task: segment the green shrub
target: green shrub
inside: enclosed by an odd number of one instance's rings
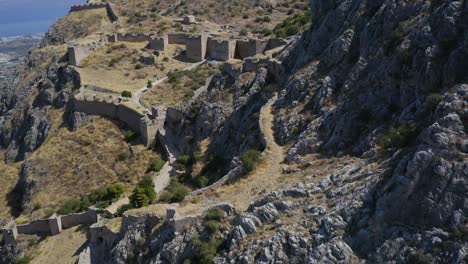
[[[242,36],[247,36],[248,32],[246,28],[242,28],[239,32],[239,35]]]
[[[97,207],[102,209],[106,208],[110,206],[110,203],[107,201],[100,201],[97,203]]]
[[[206,223],[206,229],[208,233],[213,235],[214,234],[218,231],[220,227],[220,223],[216,221],[211,220]]]
[[[129,91],[125,91],[127,90],[123,91],[122,91],[121,95],[122,97],[131,98],[132,97],[132,93]]]
[[[271,22],[271,18],[268,16],[264,16],[263,19],[263,21],[267,23]]]
[[[59,214],[64,215],[80,212],[86,210],[89,206],[90,208],[91,204],[88,199],[81,200],[75,199],[67,199],[62,206],[58,211]]]
[[[147,175],[140,181],[134,189],[132,195],[128,198],[130,199],[130,203],[133,207],[137,208],[149,205],[151,203],[156,199],[156,194],[154,189],[154,185],[151,177]]]
[[[392,127],[380,137],[378,139],[376,143],[385,148],[393,148],[391,147],[401,148],[406,147],[413,140],[416,135],[416,130],[415,126],[405,123],[404,123],[396,127]]]
[[[260,152],[257,150],[249,149],[243,153],[241,157],[241,161],[243,162],[243,166],[246,171],[248,172],[253,171],[261,159],[261,152]]]
[[[33,205],[33,209],[34,211],[39,210],[42,206],[40,202],[35,202]]]
[[[308,27],[311,21],[310,12],[306,11],[301,14],[297,14],[292,16],[290,16],[287,18],[282,22],[276,25],[272,32],[278,37],[285,38],[292,35],[295,35],[302,31]]]
[[[430,113],[434,111],[439,103],[443,100],[443,96],[439,94],[435,93],[431,93],[426,99],[424,108],[426,113]]]
[[[17,257],[15,261],[16,264],[28,264],[32,261],[32,257],[31,257],[27,255],[26,255],[22,257]]]
[[[219,221],[223,218],[225,213],[222,209],[216,208],[215,209],[211,209],[208,213],[207,212],[206,219],[210,220]]]
[[[207,242],[202,242],[197,238],[192,240],[192,244],[193,244],[195,248],[196,258],[198,261],[198,263],[208,264],[212,263],[213,260],[220,248],[222,244],[222,240],[214,239],[211,240]]]
[[[397,46],[402,42],[404,38],[407,33],[408,26],[408,22],[404,21],[399,23],[388,39],[384,41],[384,45],[383,46],[386,54],[388,54],[394,50],[396,46]]]
[[[131,130],[127,130],[124,134],[125,141],[129,142],[136,138],[136,134],[135,132]]]
[[[208,177],[204,176],[200,176],[196,178],[196,185],[201,188],[203,188],[207,186],[208,186],[209,182],[209,181]]]
[[[157,158],[152,159],[147,170],[147,172],[159,172],[161,170],[165,163],[166,162],[159,157],[155,157]]]
[[[191,160],[190,157],[191,156],[185,155],[181,155],[183,156],[179,156],[176,160],[177,163],[185,166],[189,165]]]
[[[152,82],[153,81],[149,80],[147,82],[147,88],[151,88],[152,86]]]
[[[122,183],[116,183],[109,185],[107,188],[107,200],[112,201],[114,201],[121,197],[124,191],[124,184]]]
[[[121,217],[125,211],[127,211],[134,208],[133,207],[131,204],[126,204],[121,206],[117,209],[116,216]]]
[[[127,160],[129,156],[128,153],[124,152],[120,153],[119,153],[117,157],[117,161],[122,161]]]
[[[136,70],[144,68],[143,67],[143,65],[139,64],[136,64],[135,67]]]
[[[176,202],[180,202],[190,193],[190,189],[181,183],[179,181],[177,178],[173,177],[169,185],[166,189],[166,191],[162,193],[160,197],[160,201],[168,202],[172,203]]]

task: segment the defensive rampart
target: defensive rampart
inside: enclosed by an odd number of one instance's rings
[[[108,16],[111,21],[114,22],[118,20],[118,17],[113,10],[112,5],[109,3],[88,3],[90,4],[72,5],[69,12],[73,12],[87,10],[97,9],[101,8],[105,8]]]
[[[41,236],[54,235],[58,234],[64,229],[70,228],[79,225],[90,225],[96,223],[98,220],[98,215],[102,211],[98,209],[88,209],[87,211],[80,213],[76,213],[65,215],[61,215],[53,214],[50,218],[36,220],[25,224],[17,225],[11,219],[2,229],[3,235],[4,235],[3,239],[6,244],[14,243],[14,242],[20,234],[37,235]]]
[[[207,49],[207,58],[215,60],[226,61],[234,58],[236,45],[236,41],[234,40],[228,40],[218,39],[211,37],[208,38]]]
[[[108,38],[104,37],[97,41],[90,42],[83,44],[72,44],[68,47],[67,52],[68,60],[69,64],[77,66],[79,66],[82,60],[83,60],[91,54],[96,50],[107,43],[107,39]]]
[[[160,121],[155,110],[151,113],[143,113],[125,104],[125,101],[119,98],[113,96],[101,97],[94,94],[90,95],[80,93],[75,96],[73,102],[73,109],[77,112],[81,112],[92,115],[97,115],[119,120],[123,122],[140,135],[143,142],[147,147],[155,140],[156,136],[157,130],[164,125],[164,120]]]

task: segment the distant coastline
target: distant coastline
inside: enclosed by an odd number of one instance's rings
[[[60,3],[56,3],[55,1],[50,1],[32,2],[24,0],[17,0],[13,2],[6,1],[10,5],[0,5],[0,38],[7,37],[21,36],[47,32],[51,25],[58,19],[64,16],[68,13],[70,6],[74,4],[85,3],[85,0],[66,0]]]

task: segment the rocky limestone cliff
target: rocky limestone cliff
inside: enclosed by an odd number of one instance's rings
[[[285,81],[275,108],[276,116],[275,128],[278,142],[292,146],[288,152],[287,161],[292,167],[307,168],[309,155],[316,153],[329,157],[353,157],[351,162],[345,163],[318,182],[313,180],[315,175],[306,176],[306,184],[298,184],[295,190],[278,190],[253,203],[248,211],[228,216],[228,228],[221,236],[223,244],[218,250],[214,263],[357,263],[363,261],[371,263],[463,263],[468,253],[466,218],[468,211],[466,194],[468,190],[467,133],[468,86],[465,72],[468,53],[466,44],[468,9],[466,1],[371,1],[349,0],[337,1],[311,0],[312,27],[283,52],[282,59],[286,70]],[[139,255],[138,262],[165,263],[176,263],[188,258],[196,259],[198,239],[211,239],[202,220],[182,233],[163,227],[158,230],[166,235],[147,236],[150,248]],[[212,120],[209,114],[203,115],[194,137],[200,139],[220,124],[225,118],[221,109],[216,112],[220,118]],[[249,234],[255,234],[259,226],[274,223],[273,234],[270,238],[249,239]],[[295,199],[288,204],[280,204],[286,193],[292,194]],[[285,223],[275,219],[294,216],[295,223]],[[122,255],[122,247],[113,248],[113,256]],[[113,258],[109,263],[125,263],[123,258]],[[129,238],[122,237],[119,244],[130,243]],[[222,82],[221,78],[214,78],[213,82]]]
[[[310,0],[312,26],[283,51],[280,59],[285,70],[282,83],[277,83],[273,77],[272,67],[260,68],[253,76],[244,75],[234,80],[222,74],[213,77],[207,92],[185,108],[183,122],[174,127],[182,153],[192,154],[198,150],[200,141],[211,137],[210,152],[228,161],[223,172],[248,148],[263,149],[256,114],[273,94],[272,84],[279,85],[279,98],[274,108],[276,140],[288,150],[283,171],[284,178],[300,175],[303,179],[292,187],[265,192],[263,197],[252,202],[247,210],[239,211],[224,205],[220,231],[214,235],[205,215],[190,216],[191,224],[177,227],[178,217],[163,219],[151,213],[137,216],[124,215],[122,229],[111,236],[111,241],[97,239],[89,243],[90,263],[182,263],[187,260],[196,262],[237,263],[465,263],[468,258],[468,196],[468,140],[467,136],[468,82],[466,72],[468,57],[468,7],[466,1],[326,0]],[[47,122],[42,119],[51,105],[64,106],[66,90],[78,81],[70,69],[55,67],[59,77],[48,76],[43,86],[55,88],[36,96],[25,108],[15,107],[24,122],[16,122],[26,126],[23,147],[14,144],[11,127],[1,143],[9,147],[11,160],[34,148],[47,134]],[[24,108],[31,112],[28,116],[39,116],[24,119]],[[9,98],[5,112],[14,105]]]

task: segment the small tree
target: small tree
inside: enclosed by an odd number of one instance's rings
[[[130,199],[130,203],[133,207],[137,208],[148,205],[155,200],[156,196],[156,193],[154,189],[154,185],[152,179],[147,175],[140,181],[134,189],[132,195],[128,198]]]
[[[153,81],[149,80],[147,82],[147,88],[151,88],[152,86],[152,82]]]
[[[132,93],[130,91],[124,90],[123,92],[122,90],[121,96],[126,98],[130,98],[132,97]]]

